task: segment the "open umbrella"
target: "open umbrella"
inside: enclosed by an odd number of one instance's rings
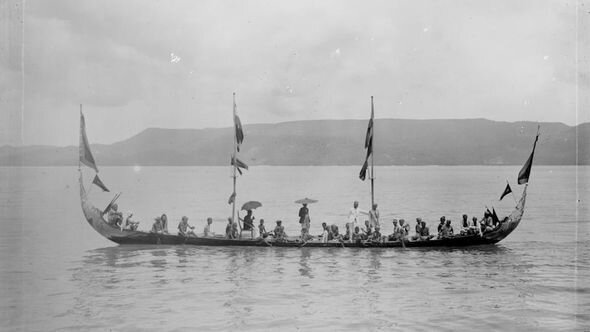
[[[310,199],[306,197],[306,198],[295,201],[295,203],[300,204],[310,204],[318,202],[317,200],[311,199]]]
[[[245,203],[244,203],[241,209],[242,210],[252,210],[262,206],[262,205],[260,202],[256,201],[249,201]]]

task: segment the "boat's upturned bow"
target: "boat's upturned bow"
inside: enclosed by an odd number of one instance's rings
[[[485,239],[495,241],[493,242],[498,242],[507,237],[510,233],[516,229],[520,222],[523,217],[526,199],[528,184],[524,188],[522,195],[515,208],[510,215],[506,217],[507,219],[501,222],[500,226],[496,229],[492,231],[485,233],[483,236]]]
[[[80,172],[79,182],[80,190],[81,206],[85,217],[88,223],[99,233],[106,238],[117,243],[121,243],[120,239],[131,238],[138,233],[145,234],[142,232],[123,230],[119,229],[121,228],[110,226],[103,217],[104,215],[103,211],[97,208],[89,201],[88,196],[83,184],[82,173]]]

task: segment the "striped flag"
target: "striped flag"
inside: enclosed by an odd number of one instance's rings
[[[81,110],[80,113],[80,132],[79,155],[79,159],[81,163],[93,169],[98,173],[98,170],[93,156],[89,146],[88,140],[86,135],[85,124],[85,119]]]
[[[366,156],[365,161],[359,174],[359,178],[364,181],[366,178],[366,174],[368,167],[368,160],[371,155],[373,151],[373,144],[374,118],[374,113],[373,98],[371,98],[371,116],[368,125],[365,142]]]
[[[240,119],[237,114],[237,106],[235,100],[235,94],[234,92],[234,96],[233,113],[234,117],[235,137],[237,146],[237,150],[239,153],[240,149],[240,146],[244,140],[244,136],[242,126]]]

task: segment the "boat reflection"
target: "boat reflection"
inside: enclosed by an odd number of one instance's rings
[[[312,273],[312,269],[309,263],[310,260],[312,256],[312,252],[310,252],[314,249],[306,248],[302,248],[300,252],[300,256],[299,265],[300,265],[299,272],[301,276],[308,278],[313,279],[314,277]]]

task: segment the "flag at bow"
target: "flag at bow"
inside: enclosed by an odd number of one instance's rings
[[[499,200],[501,201],[505,196],[512,192],[512,190],[508,182],[507,185]]]
[[[242,161],[234,156],[231,160],[231,164],[232,166],[236,166],[236,168],[240,174],[241,176],[242,174],[241,168],[242,169],[248,170],[248,165],[246,164]]]
[[[96,174],[92,182],[94,184],[99,187],[105,192],[110,192],[110,191],[104,184],[100,179],[97,174]]]
[[[234,94],[234,98],[233,111],[235,132],[236,146],[238,153],[240,150],[240,146],[244,140],[244,136],[242,126],[240,119],[237,114],[237,106],[235,100],[235,92]]]
[[[79,155],[79,161],[83,164],[94,169],[98,174],[98,170],[87,139],[85,127],[85,119],[83,114],[80,110],[80,132]]]
[[[528,182],[532,166],[534,154],[539,135],[539,131],[540,127],[539,125],[538,128],[533,147],[533,149],[529,157],[523,166],[518,175],[518,184],[527,184]]]
[[[368,125],[365,142],[366,157],[359,175],[359,178],[364,181],[366,178],[366,174],[368,167],[368,160],[371,155],[373,151],[373,144],[374,118],[374,114],[373,97],[371,97],[371,116]]]
[[[494,222],[494,224],[496,224],[500,222],[500,221],[496,213],[495,208],[493,208],[492,211],[492,215],[491,215]]]

